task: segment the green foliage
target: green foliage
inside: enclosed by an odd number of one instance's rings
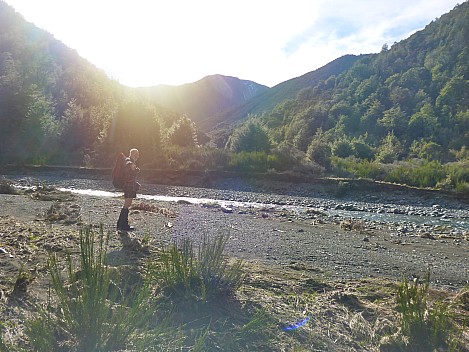
[[[383,164],[375,161],[366,160],[358,160],[354,158],[333,158],[332,163],[336,173],[341,174],[345,172],[347,176],[351,175],[355,177],[371,179],[378,180],[382,180],[385,178],[386,172]]]
[[[257,121],[250,120],[245,124],[244,124],[233,132],[233,134],[231,135],[227,144],[227,148],[231,151],[236,152],[269,152],[271,147],[270,141],[266,131]]]
[[[409,128],[408,133],[412,139],[423,138],[430,138],[435,137],[437,130],[441,127],[438,120],[433,107],[429,104],[425,104],[421,109],[410,118],[409,123]]]
[[[167,132],[167,141],[172,145],[176,145],[182,147],[193,147],[198,145],[197,134],[197,130],[194,122],[186,116],[183,116],[175,122]]]
[[[412,162],[400,164],[392,169],[385,178],[386,181],[421,187],[435,187],[440,182],[446,178],[446,173],[442,164],[438,161],[428,161],[427,160],[420,162]]]
[[[396,296],[400,315],[400,321],[401,333],[408,338],[408,343],[410,350],[414,350],[431,351],[437,348],[446,347],[449,337],[455,334],[455,327],[450,318],[448,311],[448,306],[442,302],[434,302],[431,306],[429,303],[429,273],[423,283],[419,283],[417,279],[410,283],[406,279],[399,285]]]
[[[381,144],[378,148],[376,155],[376,160],[383,163],[391,163],[397,160],[401,156],[403,152],[403,148],[401,143],[392,131],[382,140]]]
[[[193,249],[193,242],[189,239],[184,239],[178,247],[176,243],[161,253],[162,268],[159,272],[155,272],[156,278],[162,281],[163,290],[166,296],[181,309],[181,305],[206,304],[207,301],[212,301],[222,297],[231,297],[241,284],[244,277],[242,270],[242,261],[237,261],[234,265],[229,265],[227,259],[223,254],[228,236],[219,236],[211,241],[204,237],[196,255]]]
[[[454,149],[450,151],[455,157],[458,160],[465,161],[463,160],[469,161],[469,147],[463,146],[459,151]]]
[[[447,180],[453,187],[460,183],[463,184],[469,182],[469,160],[463,160],[458,162],[453,163],[449,163],[445,165],[445,171],[447,176]]]
[[[317,134],[314,137],[310,144],[306,153],[308,158],[319,165],[329,169],[330,167],[331,148],[326,136],[322,131],[323,130],[318,130]]]
[[[223,149],[219,149],[202,146],[198,147],[189,147],[167,146],[165,149],[165,160],[155,162],[154,167],[159,169],[168,168],[175,170],[221,170],[226,169],[230,158],[229,152]]]
[[[442,155],[442,149],[440,145],[432,141],[428,142],[421,140],[414,140],[410,148],[410,156],[419,158],[423,159],[434,160],[440,160]]]
[[[355,137],[352,141],[353,154],[356,158],[363,159],[372,160],[374,157],[374,148],[368,144],[365,140],[365,137],[360,136],[362,137],[356,138]]]
[[[125,292],[125,287],[116,288],[116,281],[105,261],[106,257],[107,240],[102,231],[97,239],[90,226],[80,231],[80,247],[79,270],[75,270],[75,263],[71,256],[67,257],[66,265],[67,269],[67,281],[62,278],[62,269],[61,264],[55,255],[50,255],[49,266],[53,291],[58,301],[58,306],[53,308],[50,302],[47,311],[41,313],[40,317],[27,323],[30,342],[38,351],[46,348],[51,351],[57,350],[60,344],[70,344],[69,348],[78,351],[107,351],[125,347],[129,343],[134,332],[148,321],[154,309],[148,287],[142,286],[137,294],[131,297],[123,297],[121,292]],[[98,242],[98,248],[94,248],[96,238]],[[58,314],[52,315],[51,310],[55,310]]]
[[[353,146],[351,142],[345,139],[342,139],[335,141],[332,147],[332,155],[342,158],[345,158],[353,154]]]
[[[281,163],[279,157],[276,155],[268,154],[265,152],[259,152],[255,151],[253,152],[241,152],[232,154],[228,165],[230,169],[240,172],[265,172],[273,168],[279,167]]]
[[[244,280],[243,263],[240,259],[230,263],[223,253],[228,237],[221,235],[210,240],[204,236],[197,250],[193,249],[193,241],[187,238],[176,244],[164,249],[158,261],[150,272],[154,280],[159,283],[163,295],[160,300],[162,306],[171,312],[171,320],[175,326],[180,328],[184,336],[184,346],[209,350],[216,349],[245,351],[254,346],[262,344],[266,337],[261,335],[266,329],[266,325],[255,326],[261,317],[255,315],[251,317],[237,307],[235,300],[235,293]]]

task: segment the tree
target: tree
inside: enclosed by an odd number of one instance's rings
[[[399,105],[397,105],[383,112],[383,116],[377,121],[377,126],[381,127],[381,129],[386,133],[388,133],[393,130],[395,134],[401,136],[406,130],[408,124],[407,117],[401,109]]]
[[[307,152],[307,156],[310,160],[327,169],[329,169],[331,165],[331,148],[324,133],[319,129],[308,147]]]
[[[237,129],[232,134],[229,139],[226,148],[234,152],[243,152],[241,151],[252,152],[256,151],[259,152],[269,152],[271,148],[271,144],[267,133],[265,129],[256,121],[250,120]]]
[[[419,158],[430,160],[439,160],[442,155],[442,149],[440,145],[432,141],[426,142],[428,141],[418,141],[414,140],[410,148],[410,155],[415,156]]]
[[[353,149],[352,145],[350,141],[344,138],[342,138],[337,140],[333,143],[332,150],[332,154],[338,157],[345,158],[353,154]]]
[[[393,132],[390,132],[383,140],[381,144],[378,149],[376,156],[376,160],[385,163],[391,163],[395,161],[400,157],[403,152],[403,148],[400,142]]]
[[[363,159],[372,160],[374,156],[374,151],[372,147],[366,142],[367,135],[363,136],[361,136],[352,140],[352,144],[353,152],[354,156],[360,159]]]
[[[28,154],[32,162],[39,163],[48,162],[51,156],[58,153],[58,123],[54,115],[54,105],[52,100],[44,95],[35,85],[31,85],[31,89],[29,102],[25,118],[25,122],[22,131],[22,135],[21,139],[27,141],[23,146]]]
[[[167,134],[167,139],[170,144],[175,145],[182,147],[193,147],[198,145],[197,135],[197,131],[195,123],[191,119],[184,115],[172,125]]]
[[[411,138],[414,139],[430,137],[434,136],[437,131],[440,127],[440,125],[435,114],[433,107],[427,103],[416,113],[410,118],[408,132]]]

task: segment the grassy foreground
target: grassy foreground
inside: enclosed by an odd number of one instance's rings
[[[47,272],[50,284],[46,301],[33,301],[28,293],[32,274],[20,271],[8,296],[7,304],[0,304],[0,351],[269,351],[433,351],[468,351],[467,313],[469,306],[469,286],[457,292],[436,291],[429,286],[429,277],[420,280],[393,282],[375,279],[332,283],[305,264],[294,264],[287,268],[282,268],[227,258],[223,253],[227,238],[223,236],[210,239],[202,237],[197,245],[189,239],[141,256],[141,260],[133,265],[112,265],[108,260],[108,234],[85,225],[78,235],[79,251],[62,257],[52,251],[48,258]],[[15,310],[22,310],[24,324],[14,326],[7,318]]]

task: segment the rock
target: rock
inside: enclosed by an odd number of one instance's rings
[[[221,206],[221,211],[224,213],[233,213],[233,209],[229,207],[223,206]]]
[[[422,238],[424,238],[433,240],[437,239],[434,236],[429,233],[425,233],[427,232],[423,233],[419,236]]]

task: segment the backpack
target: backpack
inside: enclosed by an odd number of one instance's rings
[[[120,189],[122,189],[125,183],[125,162],[126,156],[122,152],[117,155],[115,162],[115,164],[112,171],[112,182],[115,188]]]

